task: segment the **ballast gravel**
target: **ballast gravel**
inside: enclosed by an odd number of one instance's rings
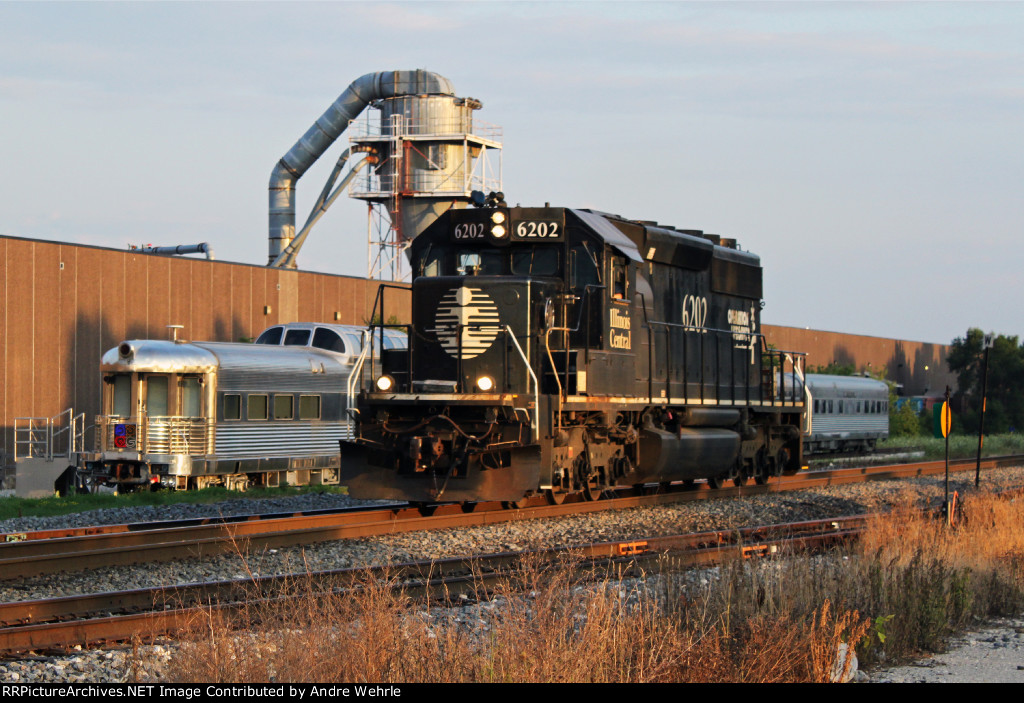
[[[708,500],[464,528],[341,540],[302,547],[268,549],[245,556],[230,554],[135,566],[107,567],[71,574],[47,575],[0,583],[0,602],[206,581],[394,563],[415,560],[523,550],[827,518],[883,510],[902,500],[938,507],[944,498],[942,476],[893,481],[862,483],[733,499]],[[237,499],[214,504],[110,509],[57,517],[16,519],[0,522],[0,533],[223,515],[290,512],[356,505],[358,501],[336,494],[309,494],[301,496],[258,500]],[[143,647],[131,656],[123,649],[77,652],[69,656],[0,661],[0,681],[37,682],[158,681],[169,656],[166,645]],[[987,470],[983,475],[983,487],[1006,488],[1024,486],[1024,467]],[[974,472],[952,473],[950,489],[964,493],[973,488]]]

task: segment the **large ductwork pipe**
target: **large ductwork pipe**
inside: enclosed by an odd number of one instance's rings
[[[148,246],[141,247],[141,251],[148,254],[167,255],[183,255],[199,253],[205,254],[208,260],[214,260],[215,258],[212,246],[207,243],[203,243],[195,245],[187,245],[156,247]]]
[[[295,184],[371,101],[405,95],[454,95],[454,88],[449,80],[437,74],[423,70],[378,72],[364,75],[353,82],[278,163],[272,171],[269,186],[269,263],[273,263],[295,237]]]

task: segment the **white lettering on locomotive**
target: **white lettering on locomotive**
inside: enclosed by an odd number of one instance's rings
[[[755,359],[755,343],[756,321],[755,308],[751,306],[750,312],[730,309],[727,312],[727,320],[730,326],[735,349],[750,350],[750,363],[753,364]]]
[[[729,309],[727,312],[727,319],[731,329],[734,342],[737,342],[737,348],[746,348],[749,339],[750,327],[750,315],[745,311]]]
[[[463,223],[455,226],[453,233],[455,240],[466,240],[483,239],[485,236],[485,227],[483,223]]]
[[[610,347],[616,349],[631,349],[631,320],[628,309],[623,310],[616,307],[611,307],[609,315],[610,337]]]
[[[518,238],[528,239],[535,238],[559,238],[559,223],[551,222],[522,221],[517,224],[515,233]]]
[[[682,312],[682,324],[688,327],[699,328],[703,333],[706,323],[708,305],[707,298],[703,296],[687,295],[683,297]]]
[[[618,308],[612,308],[610,311],[610,327],[627,330],[631,329],[631,320],[628,314],[623,314]]]

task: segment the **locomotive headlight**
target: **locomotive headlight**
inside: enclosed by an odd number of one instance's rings
[[[495,382],[493,378],[487,375],[482,375],[476,379],[476,385],[479,390],[483,392],[489,392],[493,390],[495,386]]]
[[[502,224],[505,220],[505,215],[502,211],[497,211],[492,214],[491,219],[494,224]]]
[[[394,381],[389,375],[382,375],[377,379],[375,384],[378,390],[382,392],[387,392],[393,389],[394,385]]]
[[[506,234],[506,230],[504,226],[500,224],[495,224],[497,225],[492,226],[491,231],[492,236],[499,239],[504,238]]]

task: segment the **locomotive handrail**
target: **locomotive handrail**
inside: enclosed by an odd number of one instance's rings
[[[347,402],[346,413],[354,422],[357,418],[358,410],[354,415],[354,385],[358,384],[360,379],[363,365],[367,354],[371,345],[366,343],[367,335],[367,331],[361,332],[361,352],[354,364],[347,382]]]
[[[506,332],[512,341],[520,355],[529,374],[534,379],[535,393],[534,412],[530,414],[531,420],[531,427],[534,441],[539,441],[539,428],[537,418],[540,411],[539,398],[539,381],[512,330],[510,326],[505,325]]]
[[[544,328],[548,331],[566,331],[569,335],[580,332],[583,325],[584,315],[584,310],[589,313],[591,302],[594,298],[591,294],[591,290],[602,290],[607,288],[602,284],[587,284],[584,289],[575,327],[558,327]],[[558,370],[555,364],[551,350],[549,336],[545,333],[545,345],[548,358],[551,365],[551,370],[559,389],[560,403],[563,389]],[[565,389],[564,394],[568,393],[569,380],[570,354],[572,346],[571,337],[567,336],[565,342],[564,350],[566,355],[565,367],[564,372],[566,376]],[[590,340],[590,321],[591,315],[587,314],[586,319],[587,326],[583,345],[584,357],[584,365],[589,364]],[[563,301],[563,317],[566,317],[564,302],[565,294],[561,294]]]
[[[721,401],[721,365],[718,346],[719,335],[732,335],[733,331],[669,322],[646,319],[646,310],[645,319],[648,325],[649,363],[649,396],[653,399],[654,366],[653,357],[653,326],[680,329],[686,332],[699,332],[699,357],[700,378],[698,384],[700,401],[704,403],[707,381],[704,368],[705,352],[705,339],[710,336],[715,336],[715,401]],[[671,396],[672,369],[671,350],[671,335],[666,335],[666,395]],[[688,401],[689,383],[687,373],[689,366],[686,362],[687,346],[684,339],[683,350],[683,371],[682,386],[684,403]],[[730,354],[731,375],[735,380],[735,356]],[[732,388],[732,396],[735,403],[735,388]],[[749,403],[749,387],[746,399]]]
[[[378,328],[380,329],[379,337],[381,354],[383,355],[384,345],[384,336],[383,331],[388,325],[385,317],[384,300],[383,294],[385,289],[393,289],[408,292],[411,296],[412,292],[411,287],[406,287],[393,284],[383,283],[379,284],[375,295],[374,302],[368,327],[370,331],[370,337],[372,342],[373,331]],[[406,327],[409,347],[411,350],[411,345],[413,325],[394,325]],[[380,323],[375,325],[373,321],[377,314],[378,310],[378,303],[380,308]],[[370,369],[371,379],[374,374],[373,358],[371,355],[371,365]],[[409,369],[411,379],[411,365]],[[410,365],[411,363],[411,352],[410,354]],[[363,346],[366,346],[364,341]]]
[[[795,383],[787,384],[785,378],[787,365],[806,389],[802,370],[805,353],[779,350],[767,348],[763,334],[748,332],[749,339],[760,338],[762,343],[759,364],[762,381],[759,385],[758,402],[772,405],[795,406],[805,401],[797,395]],[[714,377],[714,398],[720,402],[722,398],[722,361],[719,341],[726,335],[733,338],[737,334],[731,330],[700,327],[679,323],[647,319],[645,305],[644,320],[647,326],[648,348],[648,390],[649,402],[653,402],[656,372],[654,357],[656,327],[700,333],[698,365],[700,369],[699,390],[701,403],[705,400],[706,387],[705,366],[706,338],[713,338],[715,342]],[[665,394],[671,397],[674,376],[672,358],[672,334],[666,334]],[[688,401],[689,385],[688,370],[691,366],[685,362],[688,346],[685,342],[682,347],[683,360],[681,385],[684,403]],[[734,354],[729,354],[730,393],[732,402],[737,403],[736,387],[736,358]],[[744,364],[746,385],[745,402],[750,404],[750,365]],[[774,369],[778,365],[780,377],[774,381]],[[767,371],[770,385],[766,386],[764,380]]]

